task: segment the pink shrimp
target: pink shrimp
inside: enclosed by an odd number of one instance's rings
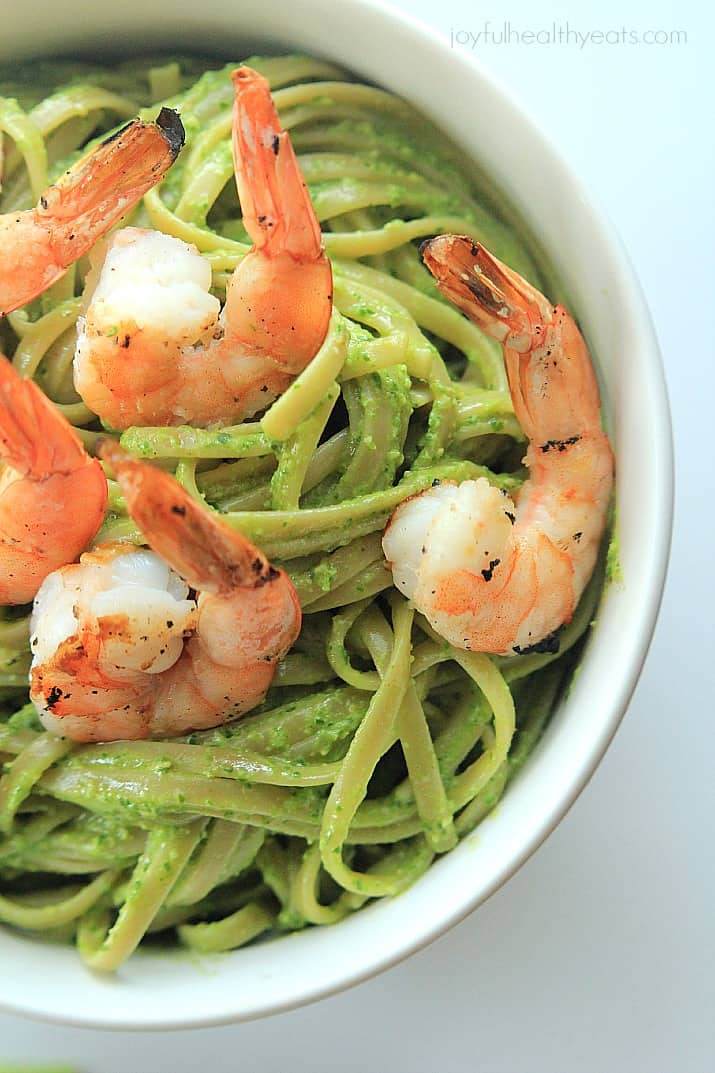
[[[44,578],[58,567],[75,559],[87,546],[101,525],[107,504],[107,482],[100,463],[87,455],[74,429],[32,381],[22,379],[8,360],[0,355],[0,455],[6,464],[0,475],[0,604],[22,604],[32,600]]]
[[[585,342],[569,313],[560,305],[552,306],[537,290],[469,238],[445,235],[425,243],[422,256],[444,294],[476,324],[502,344],[515,413],[530,443],[525,460],[530,472],[515,503],[483,478],[462,483],[444,482],[399,505],[389,522],[382,542],[398,588],[409,597],[441,636],[457,647],[496,653],[559,649],[555,630],[568,621],[593,570],[606,523],[613,478],[613,455],[607,435],[602,431],[598,386]]]
[[[176,111],[162,107],[155,124],[136,119],[111,136],[82,158],[45,192],[34,209],[0,216],[0,316],[23,306],[48,288],[136,203],[147,191],[162,179],[184,143],[184,130]]]
[[[36,599],[32,622],[31,696],[48,731],[83,742],[173,736],[218,725],[247,711],[264,699],[278,664],[300,632],[301,613],[294,587],[285,573],[275,568],[255,546],[189,495],[169,474],[131,457],[112,441],[104,441],[99,454],[112,466],[131,513],[154,551],[116,543],[102,545],[47,577]]]
[[[76,388],[87,405],[111,428],[189,423],[199,425],[240,420],[266,407],[314,357],[327,333],[332,303],[332,271],[323,248],[319,224],[287,133],[282,132],[266,79],[246,66],[234,71],[235,100],[233,118],[234,167],[245,227],[254,243],[231,277],[223,312],[210,292],[211,265],[193,246],[157,231],[129,227],[115,234],[87,283],[85,315],[80,320],[74,371]]]

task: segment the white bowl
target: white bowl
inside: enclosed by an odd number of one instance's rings
[[[35,0],[12,25],[3,25],[0,59],[70,50],[102,40],[105,45],[216,47],[242,58],[258,47],[288,48],[326,56],[403,96],[425,112],[481,164],[522,215],[566,290],[597,360],[617,456],[618,533],[624,585],[610,585],[577,679],[527,766],[493,814],[454,851],[438,861],[412,889],[394,900],[383,900],[335,926],[310,930],[204,961],[183,953],[138,953],[113,979],[94,975],[81,965],[74,949],[52,946],[0,930],[0,1005],[8,1010],[69,1023],[117,1028],[187,1027],[250,1019],[306,1003],[367,978],[423,946],[472,911],[512,875],[557,824],[594,771],[622,717],[639,674],[653,630],[665,575],[672,518],[672,453],[669,414],[657,344],[639,286],[612,231],[557,153],[504,93],[470,59],[403,14],[366,0],[304,0],[291,6],[279,0],[157,0],[128,0],[110,5],[64,0],[60,18],[49,0]]]

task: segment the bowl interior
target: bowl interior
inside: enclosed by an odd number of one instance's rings
[[[0,960],[14,969],[0,978],[0,1005],[19,1012],[75,1023],[113,1027],[184,1027],[251,1018],[297,1005],[358,981],[390,965],[458,921],[504,882],[554,827],[588,779],[618,725],[636,681],[651,636],[664,579],[672,512],[672,460],[669,418],[657,348],[642,297],[622,252],[607,227],[559,156],[507,97],[466,58],[400,13],[361,0],[305,0],[291,9],[280,0],[205,0],[198,8],[187,0],[88,6],[81,0],[66,0],[60,21],[45,0],[40,0],[2,34],[0,60],[93,48],[131,50],[139,34],[143,46],[214,51],[240,59],[259,49],[305,51],[329,58],[403,96],[427,114],[477,161],[522,219],[578,317],[596,359],[617,456],[618,535],[623,584],[609,586],[579,673],[536,751],[495,812],[403,896],[374,904],[332,928],[314,929],[206,960],[184,953],[139,953],[112,980],[93,975],[80,964],[73,949],[48,945],[0,930]]]

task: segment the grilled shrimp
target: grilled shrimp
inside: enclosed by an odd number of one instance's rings
[[[560,305],[552,306],[537,290],[469,238],[445,235],[424,243],[423,257],[443,293],[478,326],[502,344],[514,410],[529,443],[525,461],[530,473],[515,502],[483,478],[462,483],[444,482],[406,501],[393,513],[382,540],[396,586],[415,603],[437,632],[456,647],[494,653],[558,650],[557,628],[569,621],[593,569],[606,523],[613,478],[613,456],[608,438],[601,428],[599,391],[587,347],[570,314]]]
[[[31,210],[0,215],[0,317],[30,302],[55,282],[67,268],[84,254],[152,187],[162,179],[184,143],[184,129],[176,112],[163,107],[154,124],[136,119],[111,136],[83,157],[43,194],[37,206]]]
[[[193,499],[169,474],[131,457],[112,441],[105,441],[99,453],[113,468],[131,513],[153,550],[117,543],[100,545],[80,560],[49,575],[36,597],[32,620],[31,697],[47,730],[82,742],[174,736],[223,723],[252,708],[264,698],[280,660],[300,633],[301,615],[297,595],[286,573],[273,567],[256,547]]]
[[[8,360],[0,355],[0,456],[5,464],[0,475],[0,604],[23,604],[32,600],[45,577],[58,567],[75,559],[87,546],[98,530],[104,517],[107,500],[107,482],[100,463],[87,455],[74,429],[32,381],[22,379]]]
[[[314,357],[327,333],[332,303],[332,271],[322,245],[321,230],[287,133],[282,132],[266,79],[246,66],[234,71],[235,102],[233,116],[233,149],[235,173],[244,225],[254,244],[232,275],[223,309],[210,293],[211,267],[194,247],[161,232],[130,228],[115,233],[89,277],[74,363],[75,386],[87,405],[110,427],[123,430],[131,425],[202,425],[240,420],[266,407]]]

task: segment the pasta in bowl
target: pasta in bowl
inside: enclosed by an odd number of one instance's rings
[[[535,473],[520,466],[527,446],[498,342],[442,299],[421,261],[418,241],[443,232],[458,233],[546,291],[533,251],[473,177],[462,152],[405,102],[319,59],[279,55],[249,61],[270,82],[282,129],[290,132],[332,267],[331,318],[315,335],[305,362],[266,377],[268,405],[226,376],[224,342],[236,328],[230,311],[250,243],[260,247],[231,181],[232,65],[200,72],[193,61],[170,59],[70,74],[71,86],[42,87],[42,104],[15,94],[19,116],[34,124],[69,100],[69,129],[49,129],[49,181],[96,135],[106,137],[140,108],[177,110],[188,142],[162,182],[134,208],[126,243],[118,231],[98,252],[86,283],[81,263],[26,310],[8,314],[2,344],[22,373],[34,373],[92,454],[103,436],[97,413],[144,473],[149,463],[176,487],[175,514],[214,512],[288,578],[302,609],[302,630],[289,651],[269,654],[271,682],[239,720],[228,703],[211,722],[172,723],[170,698],[158,732],[71,734],[87,744],[72,744],[39,728],[36,712],[61,735],[63,718],[79,719],[65,679],[33,680],[33,705],[8,715],[2,745],[9,762],[2,802],[6,827],[4,913],[8,923],[75,937],[90,966],[117,967],[143,937],[175,935],[199,953],[234,949],[258,935],[298,930],[289,949],[321,932],[339,943],[364,919],[380,934],[379,914],[432,887],[455,847],[492,808],[537,741],[569,679],[597,604],[605,570],[603,554],[577,605],[531,643],[515,636],[493,656],[446,643],[414,593],[417,609],[395,590],[381,535],[394,508],[434,489],[484,480],[507,503]],[[157,268],[137,267],[137,248],[159,231],[178,246],[157,258],[175,271],[181,246],[210,268],[204,295],[222,305],[223,313],[169,345],[175,366],[221,362],[225,410],[206,408],[208,370],[182,394],[179,375],[163,389],[133,389],[147,364],[146,331],[123,284],[119,253],[130,251],[127,280],[140,279],[141,300],[155,311]],[[109,511],[95,542],[104,547],[153,541],[121,477],[126,455],[107,453]],[[15,610],[4,623],[14,678],[5,682],[10,695],[26,672],[28,617]],[[123,698],[142,716],[146,696],[126,667],[128,637],[121,635],[122,661],[101,649],[95,665],[122,679]],[[20,209],[33,158],[16,137],[3,194],[10,212]],[[286,938],[242,949],[236,971],[249,973],[257,958],[288,957]],[[175,639],[185,656],[201,637],[190,607]],[[162,953],[150,948],[121,972],[162,973]],[[572,456],[572,434],[546,429],[554,460]],[[92,624],[106,621],[107,587],[94,599]],[[402,898],[352,914],[368,900],[410,889]],[[188,604],[202,585],[179,566]],[[35,612],[33,638],[45,652],[41,616]],[[267,165],[287,158],[266,139]],[[499,577],[499,555],[486,555],[486,572]],[[97,362],[111,372],[93,395]],[[282,302],[281,284],[273,279],[266,301]],[[279,231],[281,215],[255,212]],[[251,337],[251,358],[269,347]],[[117,585],[112,581],[111,610],[117,616]],[[130,371],[117,409],[117,384]],[[101,104],[87,106],[88,88]]]

